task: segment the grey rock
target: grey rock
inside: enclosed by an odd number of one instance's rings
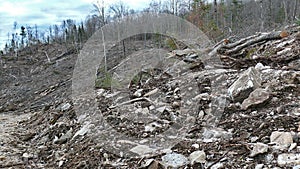
[[[206,162],[205,158],[206,160],[206,155],[204,151],[198,151],[200,150],[196,151],[195,151],[190,154],[189,157],[188,157],[192,165],[195,163],[204,163]]]
[[[164,166],[167,167],[171,167],[175,168],[183,166],[187,164],[188,164],[188,160],[184,155],[176,153],[170,153],[172,154],[167,154],[163,156],[162,157],[162,164],[166,165]]]
[[[293,150],[293,149],[297,147],[297,143],[292,143],[289,148],[288,150],[289,152]]]
[[[182,50],[174,50],[173,53],[178,56],[182,56],[192,54],[194,51],[190,49],[186,49]]]
[[[73,133],[72,127],[70,130],[59,138],[55,138],[53,142],[55,143],[53,144],[63,144],[67,142],[72,136],[72,131]]]
[[[129,150],[132,152],[142,156],[147,154],[155,152],[155,149],[150,148],[149,146],[143,145],[138,145]]]
[[[141,97],[142,95],[143,89],[138,89],[133,95],[136,97]]]
[[[255,69],[260,70],[264,69],[265,68],[263,64],[261,63],[257,63],[255,67]]]
[[[152,159],[146,159],[144,163],[143,163],[141,167],[147,167],[154,161],[156,160]]]
[[[87,124],[85,125],[79,130],[75,133],[72,139],[76,138],[78,136],[83,136],[84,135],[90,131],[90,124]]]
[[[155,110],[159,112],[162,113],[166,110],[166,106],[162,106],[164,107],[160,107]]]
[[[293,143],[293,137],[291,133],[289,132],[281,132],[275,131],[274,133],[273,131],[270,137],[270,142],[272,143],[276,143],[277,146],[279,146],[279,148],[285,148],[289,146]]]
[[[228,92],[230,96],[233,101],[242,101],[247,98],[252,91],[261,86],[262,79],[260,78],[261,74],[253,67],[251,67],[246,70],[246,71],[242,73],[238,79],[229,87]]]
[[[244,100],[241,106],[242,109],[245,110],[252,106],[254,106],[262,104],[268,101],[269,99],[270,101],[271,96],[269,92],[266,89],[258,88],[256,89],[252,92],[250,94],[248,98]]]
[[[97,89],[96,92],[97,96],[104,96],[105,90],[106,89]]]
[[[32,158],[33,158],[33,154],[25,152],[26,153],[23,153],[22,157],[27,159]]]
[[[257,143],[253,145],[253,149],[251,151],[249,156],[252,157],[257,156],[255,155],[266,153],[268,150],[268,145],[261,143]]]
[[[70,109],[71,108],[71,104],[69,103],[64,104],[61,108],[61,111],[66,111]]]
[[[200,147],[200,145],[196,143],[191,145],[193,146],[192,147],[196,149],[199,149]]]
[[[180,61],[175,63],[165,72],[167,73],[171,75],[171,76],[175,76],[175,77],[179,75],[188,70],[189,70],[189,66],[190,66],[189,64],[183,61]]]
[[[228,132],[220,128],[214,128],[212,129],[208,128],[204,128],[202,136],[203,137],[203,141],[206,142],[213,142],[220,139],[225,140],[230,140],[228,139],[232,138],[232,133],[230,132]]]
[[[294,68],[298,68],[299,71],[300,65],[300,60],[299,59],[294,61],[293,61],[288,64],[290,66],[288,67]]]
[[[156,122],[152,122],[152,123],[146,125],[145,127],[145,131],[147,132],[151,132],[158,128],[161,128],[162,126],[162,125]]]
[[[216,164],[215,164],[209,168],[213,169],[220,169],[224,168],[224,163],[218,163]]]
[[[300,154],[293,154],[286,153],[278,155],[277,162],[280,167],[288,166],[293,165],[300,165]]]
[[[160,163],[159,162],[153,159],[146,159],[145,161],[141,166],[142,168],[153,169],[158,169],[160,165]]]
[[[62,167],[64,163],[63,159],[62,161],[61,159],[58,163],[58,167]]]
[[[263,169],[264,164],[257,164],[255,167],[255,169]]]

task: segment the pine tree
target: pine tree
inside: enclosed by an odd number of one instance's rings
[[[26,37],[25,27],[23,26],[21,26],[21,34],[20,32],[21,38],[21,46],[24,47],[24,40]]]

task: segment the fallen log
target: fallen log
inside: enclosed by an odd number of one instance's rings
[[[288,36],[288,33],[285,31],[276,31],[272,32],[266,33],[261,33],[248,37],[242,39],[236,42],[227,44],[220,47],[219,47],[217,52],[220,54],[227,55],[231,56],[237,53],[243,49],[252,45],[263,42],[264,43],[271,40],[275,40],[283,38]]]

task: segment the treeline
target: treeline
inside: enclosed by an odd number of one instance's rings
[[[19,32],[17,28],[17,22],[14,23],[14,33],[7,35],[12,38],[7,40],[4,50],[5,53],[15,52],[20,49],[36,44],[55,43],[63,43],[67,45],[72,45],[78,47],[82,46],[82,45],[91,35],[91,33],[88,34],[86,30],[88,25],[82,21],[78,26],[74,20],[69,19],[62,21],[61,25],[55,25],[51,26],[46,30],[40,30],[36,24],[34,27],[28,26],[21,26]],[[87,24],[91,20],[87,19]],[[91,30],[88,31],[92,32]]]
[[[61,25],[51,25],[48,30],[44,31],[38,30],[38,26],[21,26],[19,32],[11,34],[5,46],[4,52],[12,52],[31,45],[39,43],[63,43],[67,45],[71,45],[77,48],[81,48],[85,41],[95,33],[100,28],[104,25],[132,14],[143,12],[166,13],[173,14],[188,20],[197,26],[209,36],[213,40],[218,41],[229,36],[234,36],[238,38],[244,37],[257,32],[269,31],[275,29],[281,28],[286,25],[295,23],[300,25],[300,0],[152,0],[147,7],[139,11],[132,10],[124,2],[120,1],[107,7],[104,0],[100,0],[93,4],[95,9],[92,14],[87,17],[85,21],[78,24],[73,20],[69,19],[62,22]],[[13,29],[17,32],[17,24],[15,21]]]

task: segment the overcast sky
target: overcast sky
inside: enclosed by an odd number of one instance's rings
[[[94,9],[92,5],[95,0],[0,0],[0,49],[3,48],[8,38],[7,34],[13,32],[13,25],[15,21],[18,23],[17,32],[20,32],[20,26],[33,26],[36,24],[40,29],[49,27],[51,25],[58,24],[60,25],[63,20],[70,19],[76,20],[78,24],[79,23],[85,20],[86,16],[90,14],[93,9]],[[131,8],[137,10],[142,8],[148,5],[152,0],[123,0],[123,2]],[[118,2],[120,0],[104,0],[107,5],[108,5],[114,2]]]

